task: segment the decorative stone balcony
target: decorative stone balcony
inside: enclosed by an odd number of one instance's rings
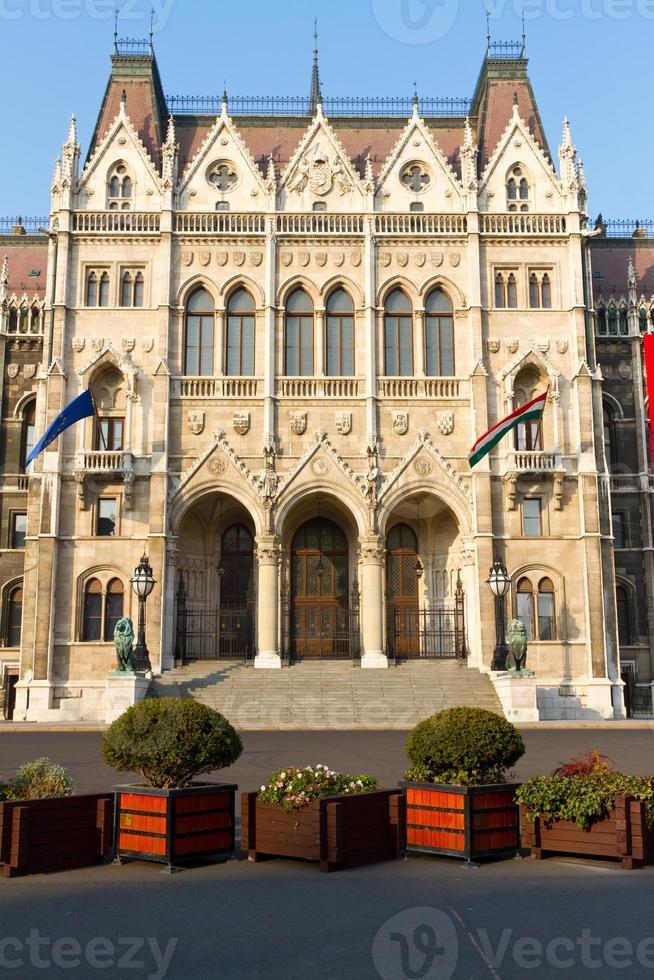
[[[174,379],[173,386],[173,396],[185,399],[204,399],[221,398],[248,399],[261,397],[263,382],[261,378],[241,377],[215,378],[207,377],[193,377],[187,376]]]
[[[276,397],[287,398],[323,398],[346,399],[359,397],[359,393],[363,386],[362,382],[355,378],[333,377],[325,378],[303,377],[286,377],[277,379],[276,388]]]
[[[130,450],[120,451],[101,451],[83,451],[77,454],[75,465],[74,475],[78,488],[78,498],[81,509],[86,510],[86,482],[89,477],[96,479],[122,480],[124,485],[125,503],[126,509],[130,509],[133,486],[135,478],[134,457]]]
[[[561,459],[559,454],[548,452],[530,452],[516,451],[513,455],[511,469],[520,473],[534,473],[553,472],[561,469]]]
[[[503,480],[505,486],[508,510],[515,510],[518,479],[524,475],[553,477],[553,497],[556,510],[562,510],[564,505],[564,484],[566,475],[561,454],[554,452],[539,452],[515,451],[506,457]]]
[[[518,237],[533,236],[537,237],[546,236],[561,236],[567,234],[567,222],[564,216],[555,214],[549,215],[525,213],[507,214],[482,214],[480,229],[484,235],[514,236]]]
[[[100,212],[78,212],[73,215],[73,231],[77,233],[97,235],[107,235],[160,234],[160,214],[152,212],[110,211],[102,211]]]
[[[457,399],[464,396],[462,390],[463,383],[459,379],[453,378],[424,378],[392,377],[380,377],[378,381],[378,397],[389,398],[406,398]]]

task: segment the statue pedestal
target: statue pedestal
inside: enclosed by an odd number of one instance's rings
[[[150,686],[151,678],[142,673],[114,671],[107,677],[106,685],[105,708],[105,720],[109,725],[128,708],[144,700]]]
[[[537,688],[538,682],[535,676],[512,675],[505,672],[491,672],[490,676],[502,705],[506,717],[511,723],[536,722],[540,720],[537,699]]]

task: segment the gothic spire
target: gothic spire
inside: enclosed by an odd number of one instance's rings
[[[0,302],[4,302],[9,281],[8,272],[8,256],[5,254],[0,272]]]
[[[319,66],[318,37],[318,23],[316,17],[314,28],[314,41],[313,64],[310,99],[312,112],[315,112],[318,105],[322,103],[322,95],[320,79]]]

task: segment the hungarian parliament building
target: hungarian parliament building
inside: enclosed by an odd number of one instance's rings
[[[166,97],[151,42],[117,41],[91,144],[83,157],[73,117],[52,177],[50,215],[41,219],[6,219],[0,226],[0,536],[0,716],[27,721],[96,721],[104,719],[107,676],[115,669],[114,627],[123,616],[139,621],[131,577],[146,553],[156,582],[147,604],[147,643],[154,676],[202,661],[241,661],[268,670],[314,661],[350,660],[355,669],[385,669],[403,660],[457,658],[494,679],[497,607],[487,579],[496,560],[507,570],[506,619],[525,623],[540,719],[652,717],[654,646],[652,478],[641,335],[653,329],[654,243],[649,225],[589,218],[587,181],[567,119],[554,148],[544,131],[522,44],[489,43],[472,98],[340,99],[323,96],[316,55],[306,98]],[[490,427],[549,388],[543,424],[524,423],[472,470],[469,447]],[[89,388],[99,415],[70,428],[25,470],[26,455],[63,407]]]

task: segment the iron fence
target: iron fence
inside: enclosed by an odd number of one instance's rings
[[[254,620],[255,604],[253,598],[236,604],[223,604],[217,607],[197,607],[188,601],[181,583],[176,600],[176,662],[182,664],[193,661],[241,660],[251,664],[254,656]]]
[[[49,225],[49,217],[28,217],[19,216],[15,217],[0,217],[0,234],[5,235],[15,234],[14,229],[18,229],[20,234],[29,234],[34,235],[39,233],[41,228],[47,228]]]
[[[396,665],[398,661],[417,659],[466,659],[468,655],[465,628],[464,596],[462,590],[454,599],[427,609],[411,609],[389,606],[388,612],[387,644],[389,661]]]
[[[526,55],[525,41],[489,41],[487,52],[487,60],[523,60]]]
[[[322,103],[325,114],[329,116],[354,117],[392,117],[405,118],[412,115],[414,98],[408,97],[325,97]],[[228,111],[235,116],[310,117],[315,113],[316,105],[312,98],[297,96],[234,96],[227,99]],[[194,96],[172,95],[167,97],[168,112],[174,115],[218,115],[222,110],[224,96]],[[471,100],[467,98],[436,98],[427,97],[418,99],[419,113],[426,117],[465,117],[470,113]]]
[[[602,230],[603,235],[608,238],[642,238],[651,237],[654,233],[654,219],[615,219],[603,220],[600,215],[595,224],[595,228]]]

